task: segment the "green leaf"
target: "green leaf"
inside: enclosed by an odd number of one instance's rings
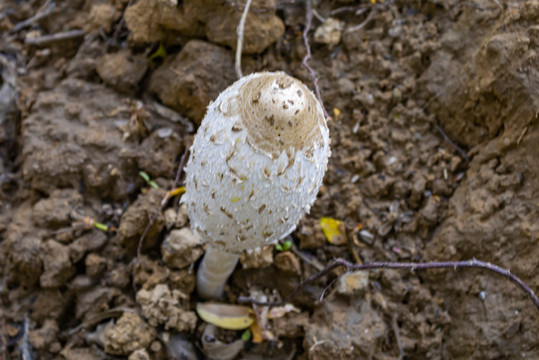
[[[149,182],[150,181],[150,177],[146,172],[142,171],[140,171],[139,174],[146,182]]]
[[[282,247],[283,251],[287,251],[291,248],[292,244],[292,241],[288,240],[287,240],[283,243]]]
[[[150,60],[154,60],[158,58],[163,59],[165,59],[167,55],[167,52],[165,48],[161,42],[158,48],[149,58]]]
[[[249,341],[251,339],[252,335],[250,330],[248,329],[247,329],[242,333],[241,338],[241,340],[245,342]]]

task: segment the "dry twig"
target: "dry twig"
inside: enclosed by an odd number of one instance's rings
[[[468,164],[470,161],[470,160],[465,151],[457,145],[447,136],[443,130],[439,125],[435,125],[437,130],[441,135],[444,139],[446,141],[465,159]]]
[[[55,33],[56,34],[45,35],[33,38],[26,38],[25,41],[26,45],[43,46],[48,45],[54,42],[75,39],[84,36],[84,31],[80,29],[70,30],[70,31]]]
[[[136,281],[136,272],[138,265],[139,265],[143,242],[148,232],[167,203],[171,196],[172,192],[168,191],[165,196],[161,202],[159,207],[149,220],[147,225],[144,230],[139,240],[137,248],[137,253],[136,260],[133,267],[132,278],[132,284],[135,294],[137,293]],[[180,160],[175,178],[171,189],[176,189],[178,183],[182,173],[184,166],[189,150],[189,146],[186,146],[183,154]]]
[[[14,33],[18,32],[26,27],[30,26],[42,19],[52,14],[56,11],[56,3],[50,1],[52,0],[47,0],[43,6],[38,10],[36,14],[28,19],[18,23],[12,28],[11,32]]]
[[[317,270],[318,271],[322,271],[324,267],[323,266],[316,258],[311,258],[309,255],[305,254],[298,249],[295,245],[291,245],[290,251]]]
[[[306,54],[303,59],[302,64],[308,71],[314,84],[315,90],[316,95],[323,109],[325,117],[329,119],[329,115],[324,105],[321,95],[318,83],[318,77],[316,73],[312,67],[308,63],[308,61],[312,55],[308,37],[308,33],[311,27],[313,15],[313,11],[311,1],[307,0],[306,3],[306,21],[305,28],[303,32],[303,39],[306,50]]]
[[[24,316],[23,327],[23,334],[20,347],[21,354],[22,360],[32,360],[31,356],[30,347],[28,339],[29,329],[29,319],[28,314],[27,312]]]
[[[237,44],[235,58],[235,70],[238,78],[242,78],[241,62],[242,48],[243,46],[244,30],[246,18],[249,11],[249,9],[252,0],[247,0],[246,4],[241,17],[236,31],[237,35]]]
[[[323,270],[312,276],[304,280],[286,297],[282,301],[276,302],[260,302],[255,299],[247,297],[239,297],[238,301],[242,303],[249,303],[268,306],[281,306],[289,302],[306,286],[327,275],[337,268],[344,267],[347,272],[353,271],[377,269],[407,269],[411,271],[429,269],[453,268],[455,270],[458,268],[479,268],[491,271],[503,276],[519,286],[530,298],[539,311],[539,299],[533,290],[519,278],[508,270],[491,263],[482,261],[476,259],[460,261],[432,262],[419,263],[383,262],[375,262],[360,264],[354,264],[343,259],[337,258],[328,264]]]
[[[353,27],[346,30],[346,32],[353,32],[359,30],[369,23],[372,19],[376,11],[376,8],[374,7],[373,6],[369,14],[365,20],[361,23]]]
[[[399,327],[397,321],[397,313],[394,313],[391,322],[392,327],[399,352],[398,360],[402,360],[404,356],[404,352],[401,339],[400,336],[400,332]]]

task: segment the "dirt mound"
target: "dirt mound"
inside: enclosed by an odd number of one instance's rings
[[[537,357],[539,317],[531,302],[505,279],[476,270],[406,272],[389,270],[342,274],[336,271],[303,289],[294,300],[295,307],[274,308],[270,315],[255,307],[261,329],[250,333],[212,328],[196,316],[195,271],[205,246],[190,229],[185,207],[175,198],[159,210],[166,192],[170,189],[181,158],[209,103],[234,80],[235,32],[245,1],[108,0],[27,2],[9,0],[0,4],[0,227],[0,358],[97,359],[122,356],[131,359],[202,358],[201,352],[216,358],[334,359],[487,359]],[[455,260],[477,258],[508,267],[535,290],[539,289],[537,235],[539,231],[539,92],[539,7],[536,1],[343,1],[314,3],[310,64],[318,75],[323,100],[329,113],[332,153],[326,178],[311,212],[283,245],[244,255],[225,290],[224,302],[235,303],[239,296],[284,297],[336,256],[353,262]],[[302,65],[305,51],[303,35],[307,13],[302,2],[254,0],[245,26],[243,73],[280,69],[312,85],[308,72]],[[339,241],[328,241],[321,218],[336,220]],[[137,244],[151,218],[154,222],[147,232],[137,265]]]

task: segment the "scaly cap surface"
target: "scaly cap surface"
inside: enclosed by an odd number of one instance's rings
[[[237,253],[274,243],[292,232],[301,218],[308,213],[322,182],[330,153],[329,146],[329,133],[322,108],[312,92],[300,81],[281,72],[252,74],[242,78],[225,90],[209,108],[195,137],[186,171],[186,192],[181,200],[187,204],[191,225],[213,246],[228,252]]]

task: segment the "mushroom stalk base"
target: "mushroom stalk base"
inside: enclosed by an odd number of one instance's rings
[[[209,247],[204,256],[199,266],[197,273],[197,292],[199,296],[206,299],[217,298],[221,296],[225,284],[231,274],[234,270],[238,260],[239,256],[235,254],[224,252],[211,247]]]

